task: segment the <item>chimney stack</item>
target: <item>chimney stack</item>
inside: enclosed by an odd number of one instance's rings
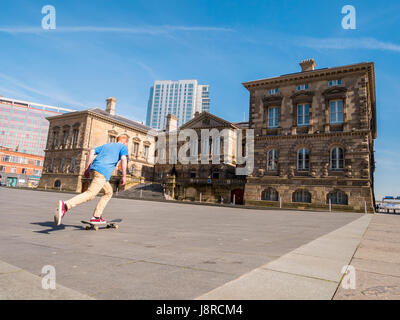
[[[300,62],[300,65],[302,69],[302,72],[308,71],[312,71],[315,70],[316,64],[315,60],[313,59],[307,59],[309,60],[304,60]]]
[[[107,104],[106,105],[106,111],[111,115],[115,115],[115,107],[117,99],[115,97],[111,97],[106,99]]]
[[[177,129],[177,118],[176,116],[172,114],[168,114],[167,116],[166,123],[166,131],[169,132],[173,131]]]

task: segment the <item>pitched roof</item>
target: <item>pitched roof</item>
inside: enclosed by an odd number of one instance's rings
[[[88,111],[104,116],[117,121],[122,122],[128,125],[136,128],[141,130],[148,131],[153,130],[154,132],[154,129],[150,127],[136,121],[131,120],[121,116],[116,115],[112,115],[106,111],[98,108],[91,108],[93,109],[88,109]]]

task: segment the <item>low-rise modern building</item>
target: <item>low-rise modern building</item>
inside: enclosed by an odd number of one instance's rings
[[[3,185],[15,187],[36,187],[38,184],[41,176],[44,157],[15,151],[13,149],[0,146],[0,184]]]

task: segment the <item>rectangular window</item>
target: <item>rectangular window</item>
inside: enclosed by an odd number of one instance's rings
[[[268,95],[278,94],[277,93],[279,92],[277,88],[275,89],[269,89],[268,91]]]
[[[116,142],[116,138],[117,137],[110,135],[108,141],[108,143],[112,143]]]
[[[16,173],[16,167],[12,167],[11,169],[11,173]]]
[[[279,109],[278,107],[268,108],[268,128],[277,128],[279,124]]]
[[[302,85],[298,85],[297,88],[298,91],[305,90],[306,90],[310,87],[309,86],[308,84],[300,84]]]
[[[144,149],[144,155],[145,159],[147,159],[149,155],[149,146],[145,146]]]
[[[134,141],[133,148],[133,155],[137,156],[138,154],[139,147],[139,143],[135,142]]]
[[[329,81],[328,85],[331,86],[335,86],[340,85],[342,84],[342,80],[338,79],[340,80],[333,80]]]
[[[330,101],[330,123],[333,124],[339,124],[343,123],[343,101],[341,100],[333,100],[335,101]]]
[[[300,126],[307,126],[309,123],[309,104],[299,104],[297,108],[297,125]]]

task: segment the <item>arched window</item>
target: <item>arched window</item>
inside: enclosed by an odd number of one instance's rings
[[[298,149],[297,158],[297,169],[301,171],[305,171],[309,170],[309,151],[307,148],[303,148],[299,150]]]
[[[306,190],[296,190],[293,194],[292,201],[294,202],[311,203],[311,194]]]
[[[78,143],[79,132],[79,128],[74,128],[73,131],[73,147],[76,147]]]
[[[273,171],[277,170],[278,156],[278,151],[275,149],[273,149],[269,151],[267,155],[267,170],[269,171]]]
[[[268,188],[264,190],[263,189],[261,196],[261,200],[268,201],[278,201],[279,195],[276,189],[272,188]]]
[[[56,180],[54,183],[54,187],[59,188],[61,185],[61,181],[60,180]]]
[[[63,157],[60,161],[59,165],[58,170],[59,173],[63,173],[64,168],[64,164],[65,160]]]
[[[332,204],[347,205],[348,203],[348,198],[345,192],[341,191],[332,191],[334,192],[330,192],[327,197],[327,200],[328,204],[330,199],[331,203]]]
[[[70,167],[69,169],[70,173],[74,173],[75,168],[76,164],[76,158],[72,158]]]
[[[338,147],[334,147],[331,151],[330,157],[331,169],[334,170],[343,170],[344,168],[344,151],[342,148]]]
[[[54,132],[53,130],[53,141],[52,145],[53,149],[57,147],[58,145],[58,141],[59,131],[55,130]]]

